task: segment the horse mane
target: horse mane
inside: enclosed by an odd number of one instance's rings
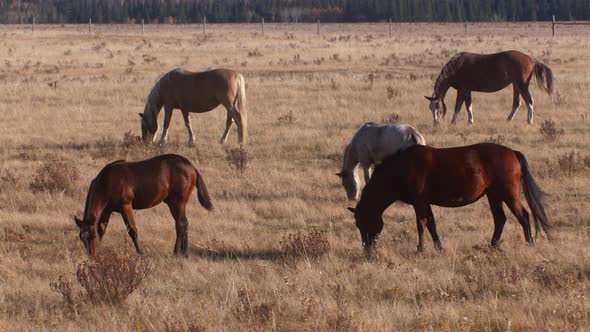
[[[168,72],[160,77],[156,82],[150,91],[146,99],[146,102],[142,119],[146,121],[147,124],[151,131],[157,130],[157,118],[159,110],[160,94],[160,87],[163,79],[167,78],[170,73],[177,69],[173,69],[172,71]]]
[[[444,65],[435,82],[434,89],[433,97],[436,97],[440,95],[442,90],[444,90],[443,84],[456,72],[459,58],[463,56],[464,52],[457,53]]]

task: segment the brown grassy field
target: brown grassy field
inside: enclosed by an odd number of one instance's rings
[[[160,330],[177,331],[222,330],[586,330],[590,325],[590,216],[590,168],[588,103],[590,86],[590,35],[587,27],[559,27],[553,40],[549,23],[471,23],[465,37],[463,24],[395,24],[390,38],[387,24],[324,24],[318,37],[315,25],[266,25],[263,36],[258,25],[209,25],[205,35],[200,26],[165,25],[147,26],[143,38],[139,26],[94,26],[90,36],[86,26],[39,26],[33,35],[28,26],[0,26],[0,186],[0,330]],[[460,209],[433,208],[445,251],[437,254],[429,237],[424,255],[416,255],[417,236],[413,208],[397,203],[388,208],[376,258],[365,258],[345,193],[334,173],[340,169],[342,147],[363,122],[395,120],[417,126],[431,146],[444,147],[494,141],[524,152],[538,182],[548,194],[547,207],[555,240],[538,239],[536,246],[527,246],[515,217],[509,213],[500,250],[487,247],[494,229],[486,199]],[[135,212],[140,240],[151,268],[137,289],[121,304],[89,300],[75,274],[87,259],[71,216],[82,211],[89,182],[106,163],[119,159],[138,160],[165,152],[183,154],[202,172],[217,209],[210,214],[192,200],[189,206],[189,258],[171,257],[176,232],[166,205]],[[179,111],[174,112],[167,146],[139,147],[125,133],[137,135],[146,95],[157,78],[175,66],[197,71],[219,66],[241,70],[246,80],[250,131],[245,172],[238,172],[227,159],[228,150],[238,147],[235,127],[225,147],[217,144],[226,123],[224,109],[192,116],[197,147],[186,147],[187,135]],[[531,89],[536,105],[535,126],[527,126],[524,103],[513,122],[505,121],[512,104],[512,88],[493,94],[473,93],[474,125],[468,126],[464,109],[457,125],[434,128],[424,95],[430,95],[438,72],[452,54],[459,51],[488,53],[515,48],[536,57],[554,69],[557,93],[552,98],[533,85]],[[134,251],[120,216],[114,214],[100,249],[104,258],[125,252],[124,258],[135,262]],[[541,122],[552,119],[563,132],[552,138],[540,133]],[[73,291],[70,301],[50,286],[61,278]],[[454,105],[455,91],[451,90],[446,100],[450,110]],[[58,182],[44,186],[40,176]]]

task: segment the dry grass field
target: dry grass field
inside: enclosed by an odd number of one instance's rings
[[[263,36],[258,25],[209,25],[205,35],[201,26],[166,25],[147,26],[143,37],[139,26],[94,26],[90,36],[86,26],[38,26],[34,34],[28,26],[0,26],[0,208],[0,330],[118,330],[195,331],[208,330],[481,330],[485,331],[588,330],[590,326],[590,161],[588,119],[590,80],[590,34],[587,27],[559,27],[553,41],[549,23],[472,23],[465,37],[463,24],[395,24],[390,38],[387,24],[324,24],[318,37],[315,25],[266,25]],[[486,199],[460,209],[433,208],[445,252],[436,252],[429,237],[424,255],[416,255],[417,235],[413,208],[396,202],[387,211],[376,257],[365,258],[341,181],[333,174],[339,171],[343,146],[362,123],[370,121],[410,123],[418,128],[432,147],[449,147],[493,140],[525,153],[538,183],[548,192],[547,210],[554,229],[554,241],[539,238],[535,246],[527,246],[517,220],[509,213],[500,250],[487,247],[494,227]],[[203,174],[217,209],[209,214],[192,199],[189,206],[189,258],[171,257],[176,233],[166,205],[135,212],[140,242],[146,254],[138,260],[119,215],[114,215],[101,246],[102,264],[113,267],[97,277],[130,279],[126,269],[139,269],[143,281],[121,304],[105,293],[93,298],[83,282],[92,264],[86,257],[71,215],[82,213],[89,183],[105,164],[118,159],[138,160],[163,153],[178,153],[190,159]],[[243,172],[236,169],[229,150],[238,148],[235,126],[225,147],[218,143],[225,124],[225,109],[192,116],[196,147],[186,147],[187,135],[179,111],[174,111],[168,145],[144,147],[131,139],[140,132],[138,112],[142,112],[146,96],[158,76],[177,66],[197,71],[215,67],[234,68],[245,74],[250,135]],[[512,88],[493,94],[473,93],[474,125],[468,125],[464,108],[457,125],[434,128],[424,95],[430,95],[441,66],[457,51],[488,53],[516,48],[547,63],[555,73],[557,93],[552,98],[531,84],[536,109],[534,126],[527,126],[525,104],[511,123],[505,121],[512,104]],[[553,119],[555,135],[541,133],[541,123]],[[446,97],[449,110],[454,107],[455,90]]]

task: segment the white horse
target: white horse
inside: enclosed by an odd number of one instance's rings
[[[358,200],[359,188],[357,184],[358,178],[356,170],[356,166],[360,164],[364,171],[364,179],[366,184],[370,180],[370,175],[371,165],[379,163],[390,155],[416,144],[426,145],[425,139],[415,128],[408,124],[392,125],[382,125],[371,122],[362,125],[344,149],[342,170],[337,174],[341,179],[349,200]]]

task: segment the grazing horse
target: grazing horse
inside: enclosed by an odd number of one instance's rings
[[[89,256],[97,256],[100,241],[106,231],[110,216],[114,211],[121,214],[138,254],[142,254],[137,238],[137,231],[133,214],[133,209],[146,209],[157,205],[163,201],[167,204],[176,224],[176,243],[174,249],[174,255],[182,254],[186,257],[188,242],[187,233],[188,221],[186,215],[186,206],[192,192],[196,185],[198,199],[201,205],[208,210],[212,210],[213,206],[202,176],[192,164],[184,157],[172,154],[168,154],[136,162],[116,161],[105,166],[91,183],[87,195],[83,219],[74,218],[77,225],[80,229],[80,237]]]
[[[471,204],[486,194],[492,213],[495,227],[491,242],[491,246],[496,246],[499,242],[506,219],[502,203],[506,204],[522,226],[527,243],[534,244],[528,213],[521,202],[521,188],[532,212],[536,233],[542,228],[549,239],[550,226],[543,205],[543,192],[534,181],[526,159],[522,153],[497,144],[484,143],[469,146],[439,149],[425,146],[416,145],[391,156],[376,168],[371,179],[364,189],[356,208],[349,208],[354,214],[356,225],[360,232],[364,248],[369,254],[383,227],[382,215],[385,209],[398,200],[413,206],[416,214],[418,234],[418,252],[423,251],[424,225],[428,230],[437,249],[442,249],[442,245],[436,230],[435,221],[431,205],[447,207],[459,207]]]
[[[145,142],[154,141],[158,128],[157,118],[162,106],[165,110],[164,123],[160,144],[166,143],[168,130],[173,109],[180,109],[184,119],[185,126],[188,132],[188,145],[194,144],[194,137],[189,113],[204,113],[212,110],[221,104],[227,109],[226,127],[220,142],[224,144],[234,121],[237,126],[239,144],[245,143],[247,136],[247,123],[245,85],[243,75],[229,69],[219,69],[196,73],[178,68],[172,70],[160,77],[151,90],[147,98],[143,115],[140,112],[142,137]]]
[[[357,183],[358,179],[356,168],[359,164],[363,168],[365,184],[369,181],[371,165],[379,163],[388,156],[408,147],[415,144],[426,145],[424,137],[411,125],[404,124],[396,125],[381,125],[370,122],[362,125],[344,149],[343,156],[343,163],[341,171],[337,174],[341,179],[349,200],[357,200],[359,191]]]
[[[446,114],[446,105],[443,101],[448,90],[451,86],[457,90],[457,97],[452,124],[456,124],[458,114],[465,101],[469,124],[473,124],[472,102],[471,91],[486,92],[495,92],[503,89],[511,83],[513,87],[513,103],[512,110],[507,119],[509,122],[513,119],[520,106],[520,95],[525,100],[528,110],[528,124],[533,125],[533,99],[529,91],[529,84],[534,74],[539,87],[544,89],[550,96],[553,91],[553,74],[549,67],[530,56],[520,52],[512,50],[493,54],[479,54],[464,52],[455,54],[442,69],[434,85],[434,91],[431,97],[425,96],[430,102],[430,109],[433,115],[435,126]]]

